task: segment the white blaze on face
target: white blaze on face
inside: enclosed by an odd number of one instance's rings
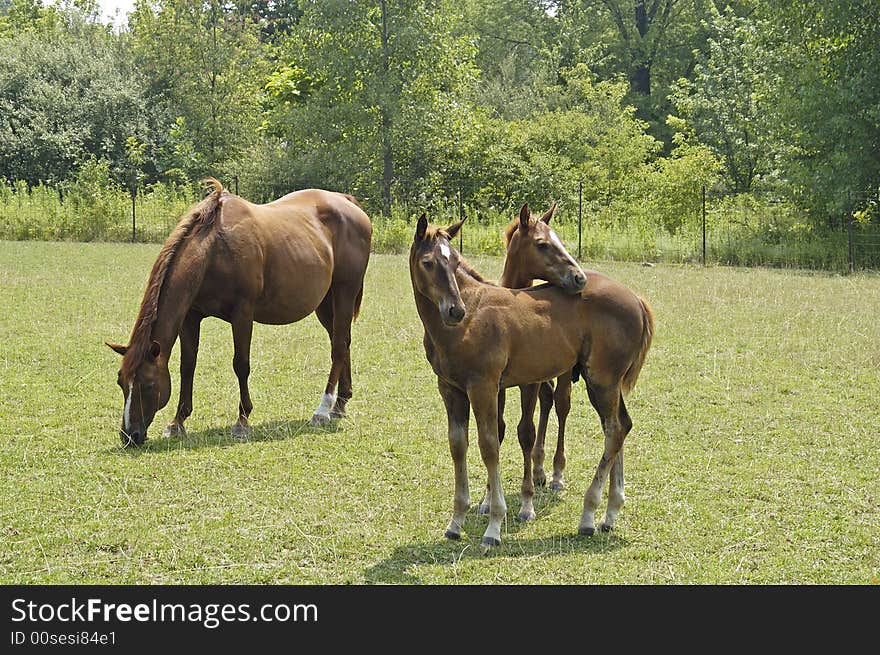
[[[442,257],[448,261],[451,255],[450,248],[445,243],[441,243],[439,246]]]
[[[133,379],[129,385],[129,393],[126,399],[123,418],[124,418],[124,426],[126,433],[130,428],[130,413],[131,405],[133,394]]]
[[[551,240],[567,255],[569,260],[573,265],[577,266],[577,264],[574,260],[568,253],[563,243],[557,234],[554,230],[549,229]]]

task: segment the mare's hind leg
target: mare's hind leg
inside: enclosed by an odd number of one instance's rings
[[[179,401],[175,417],[165,429],[163,435],[167,437],[186,436],[184,421],[188,418],[192,411],[193,378],[196,365],[200,333],[200,326],[203,316],[191,310],[185,317],[179,334],[181,346],[180,375],[181,383]]]
[[[536,438],[534,420],[534,412],[538,397],[539,389],[539,384],[520,386],[522,411],[517,430],[518,437],[522,451],[524,468],[521,491],[522,503],[518,519],[522,521],[534,520],[536,516],[533,505],[534,487],[532,472],[532,452]]]
[[[347,401],[351,398],[352,394],[350,357],[347,357],[342,370],[339,382],[339,388],[335,403],[329,414],[331,419],[344,418]],[[332,349],[333,335],[333,319],[332,288],[327,294],[322,302],[316,310],[316,315],[319,321],[328,333]]]
[[[466,513],[470,505],[466,455],[468,447],[468,425],[470,410],[470,403],[467,395],[459,390],[452,387],[438,379],[438,387],[447,409],[449,447],[454,466],[455,483],[454,504],[452,518],[445,532],[445,536],[450,539],[456,540],[460,539],[462,527],[464,523]]]
[[[578,530],[581,535],[591,536],[595,531],[594,515],[600,501],[603,487],[610,468],[615,462],[622,449],[624,440],[632,426],[631,422],[622,405],[622,397],[618,385],[608,386],[601,386],[588,382],[587,387],[590,400],[600,417],[605,437],[603,454],[597,467],[594,477],[585,494],[583,511]],[[622,503],[622,494],[613,501]],[[620,509],[619,505],[613,508],[614,515]]]
[[[320,402],[311,419],[311,425],[327,425],[332,417],[331,413],[337,408],[337,399],[344,398],[340,410],[344,413],[345,404],[352,394],[350,376],[350,354],[351,328],[358,289],[349,285],[334,284],[328,293],[332,313],[330,334],[331,346],[331,367],[324,393]],[[347,366],[349,371],[347,379],[342,375]]]
[[[565,431],[567,418],[569,414],[571,405],[571,394],[572,386],[570,373],[558,377],[554,397],[554,405],[558,421],[558,438],[553,463],[553,474],[550,489],[556,491],[564,489],[564,471],[566,463],[565,454]]]
[[[231,322],[234,346],[233,369],[238,379],[240,391],[240,400],[238,421],[233,425],[231,431],[233,436],[239,439],[248,439],[253,431],[247,420],[253,407],[249,393],[248,380],[250,369],[249,356],[253,326],[253,317],[251,312],[239,309]]]
[[[546,475],[543,467],[545,455],[545,441],[549,418],[550,411],[553,405],[554,388],[552,381],[545,381],[540,384],[539,392],[538,396],[540,409],[536,441],[532,452],[534,483],[542,487],[546,485]]]

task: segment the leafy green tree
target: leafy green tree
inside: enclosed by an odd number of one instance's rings
[[[133,61],[146,80],[145,92],[150,104],[151,141],[148,146],[159,168],[158,173],[167,177],[196,177],[231,173],[256,141],[262,95],[260,90],[268,68],[258,36],[260,27],[234,5],[211,0],[138,0],[129,21],[130,36],[129,47]]]
[[[762,23],[727,13],[716,15],[707,21],[709,32],[707,51],[699,55],[692,80],[681,79],[673,95],[673,100],[680,115],[692,126],[698,140],[707,145],[723,160],[728,186],[737,193],[751,191],[761,177],[772,173],[773,153],[773,135],[771,123],[772,99],[775,89],[774,78],[768,70],[770,55],[761,44]]]
[[[0,175],[9,179],[26,181],[32,185],[41,181],[60,182],[68,179],[84,163],[93,159],[107,161],[113,175],[122,176],[126,166],[126,139],[136,132],[136,118],[142,107],[139,81],[132,75],[112,34],[102,26],[88,22],[88,16],[71,9],[61,22],[54,10],[39,10],[10,38],[0,39]]]

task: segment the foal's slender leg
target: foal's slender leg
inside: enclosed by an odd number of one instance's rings
[[[601,531],[609,531],[613,529],[616,516],[624,504],[625,500],[624,487],[624,450],[622,446],[610,470],[609,493],[605,516],[599,527]],[[619,406],[619,416],[621,424],[627,434],[631,430],[632,421],[628,413],[621,395]]]
[[[248,423],[248,419],[253,407],[249,393],[248,380],[250,369],[249,357],[253,326],[253,312],[241,310],[236,315],[231,322],[232,326],[234,346],[233,368],[238,379],[240,390],[239,418],[232,428],[232,435],[239,439],[247,439],[251,434],[252,430]]]
[[[350,285],[334,284],[330,290],[332,309],[331,353],[331,367],[326,387],[320,403],[316,409],[311,419],[311,425],[323,425],[329,423],[331,417],[331,413],[336,405],[337,397],[337,390],[346,362],[350,362],[351,323],[353,319],[354,307],[357,289],[352,289]],[[351,396],[351,388],[340,390]]]
[[[543,467],[545,455],[545,439],[549,420],[549,416],[553,403],[553,397],[554,389],[552,381],[545,381],[540,384],[539,393],[540,410],[536,441],[532,454],[534,477],[535,484],[542,487],[546,485],[546,475]]]
[[[178,406],[175,417],[169,425],[164,429],[164,436],[186,436],[184,422],[192,412],[192,398],[194,373],[196,365],[200,333],[200,326],[203,316],[191,310],[185,317],[179,334],[181,346],[180,375],[181,383]]]
[[[452,518],[445,532],[447,538],[455,540],[460,539],[462,526],[464,522],[466,513],[470,505],[466,455],[468,447],[468,425],[470,410],[470,405],[467,394],[443,382],[438,380],[439,390],[446,406],[448,423],[448,435],[450,451],[454,463],[455,483],[454,505]]]
[[[481,455],[487,470],[489,485],[489,524],[482,538],[482,549],[484,553],[491,547],[501,544],[501,526],[507,511],[505,498],[502,491],[499,458],[500,445],[497,432],[498,424],[498,383],[483,383],[468,387],[468,395],[477,424]]]
[[[578,530],[579,534],[589,536],[595,532],[594,516],[600,501],[603,487],[610,468],[616,461],[622,449],[624,440],[631,427],[628,415],[620,412],[622,398],[618,385],[604,387],[588,383],[587,387],[590,400],[600,417],[605,437],[604,451],[596,470],[594,477],[585,494],[583,511]],[[625,416],[627,421],[621,421]],[[623,501],[618,496],[617,501]],[[619,509],[615,507],[614,514]]]
[[[506,402],[506,389],[500,389],[498,397],[498,434],[499,446],[503,441],[506,429],[506,424],[503,417],[504,410]],[[486,516],[489,512],[489,484],[487,480],[484,496],[479,503],[477,513]]]
[[[563,473],[566,465],[565,452],[565,442],[564,438],[567,418],[569,414],[571,405],[571,395],[572,385],[570,372],[558,377],[554,397],[554,405],[558,421],[558,438],[553,462],[554,466],[550,489],[556,491],[564,489],[564,480]]]
[[[520,386],[522,412],[517,431],[518,437],[522,451],[524,468],[522,485],[521,489],[522,503],[518,519],[522,521],[534,520],[536,516],[533,505],[534,485],[532,474],[532,451],[536,438],[534,420],[534,414],[540,384]]]

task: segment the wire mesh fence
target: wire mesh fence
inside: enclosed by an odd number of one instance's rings
[[[511,198],[506,203],[490,204],[480,199],[481,190],[473,182],[452,180],[444,189],[427,195],[417,181],[396,180],[389,211],[385,213],[384,199],[375,195],[358,198],[374,223],[373,248],[380,252],[403,252],[408,249],[418,216],[425,211],[431,223],[449,224],[467,217],[457,244],[464,254],[504,254],[504,227],[518,216],[520,205],[530,199],[533,213],[544,212],[555,199],[559,203],[552,225],[572,253],[583,261],[624,260],[659,262],[778,266],[835,270],[880,269],[880,224],[876,211],[847,212],[822,227],[799,219],[796,211],[785,202],[728,194],[696,187],[670,205],[669,199],[631,184],[601,190],[585,190],[582,182],[535,199]],[[204,190],[196,183],[176,186],[158,184],[135,189],[134,194],[123,188],[84,191],[42,185],[35,187],[0,182],[0,239],[46,239],[163,242],[187,208],[200,198]],[[864,197],[848,201],[850,207],[878,207],[880,199]],[[240,185],[238,175],[225,182],[234,193]]]

